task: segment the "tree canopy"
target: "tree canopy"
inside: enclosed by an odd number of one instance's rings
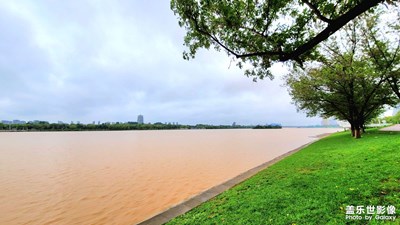
[[[287,80],[287,84],[290,88],[289,92],[298,109],[304,111],[310,116],[335,117],[336,119],[348,121],[351,125],[354,136],[359,137],[360,131],[363,127],[365,123],[379,115],[386,104],[394,105],[395,101],[391,91],[384,83],[384,77],[375,77],[373,70],[366,65],[367,63],[360,60],[352,60],[349,55],[345,55],[340,61],[334,62],[330,65],[324,65],[319,68],[308,69],[304,72],[300,72],[290,75]],[[349,60],[343,65],[343,59]]]
[[[395,105],[398,100],[394,95],[386,79],[388,71],[376,66],[375,59],[369,56],[369,48],[366,44],[367,36],[360,37],[361,28],[364,22],[356,21],[346,26],[345,32],[342,36],[336,35],[320,49],[320,55],[317,61],[306,66],[304,70],[298,68],[294,68],[291,74],[287,76],[286,83],[289,89],[289,93],[298,109],[304,111],[310,116],[335,117],[336,119],[348,121],[351,125],[352,133],[356,138],[360,138],[360,131],[367,122],[379,115],[382,111],[385,105]]]
[[[351,125],[353,137],[360,137],[360,131],[363,127],[365,123],[379,115],[386,104],[392,105],[396,102],[390,89],[385,84],[384,77],[376,76],[375,71],[368,66],[368,62],[352,59],[348,53],[336,61],[331,61],[331,65],[325,64],[318,68],[307,69],[306,71],[299,71],[290,75],[287,80],[287,84],[289,88],[289,92],[298,109],[304,111],[310,116],[335,117],[336,119],[348,121]]]
[[[371,60],[372,65],[386,77],[386,81],[400,100],[400,40],[399,36],[400,30],[400,10],[396,10],[394,21],[387,21],[384,27],[378,25],[380,19],[379,14],[370,16],[366,21],[362,29],[361,29],[364,48],[364,52]]]
[[[372,9],[379,4],[384,2],[396,5],[399,0],[351,0],[347,1],[303,0],[221,0],[217,1],[207,0],[171,0],[171,9],[178,17],[180,26],[184,27],[187,32],[183,43],[189,48],[184,54],[185,59],[193,58],[198,49],[213,47],[218,50],[222,49],[230,55],[238,59],[237,65],[242,68],[244,63],[250,63],[253,68],[245,71],[246,75],[256,78],[273,77],[268,70],[274,62],[294,60],[300,63],[315,57],[314,47],[326,39],[349,22],[363,13]]]

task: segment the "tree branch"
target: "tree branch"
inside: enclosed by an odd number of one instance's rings
[[[237,58],[244,58],[254,56],[273,55],[280,55],[283,53],[280,51],[270,51],[262,52],[265,54],[261,55],[258,53],[241,54],[236,52],[229,48],[225,45],[216,37],[210,33],[200,28],[199,24],[196,18],[192,17],[192,19],[195,25],[196,30],[201,33],[209,37],[215,42],[231,54],[235,56]]]
[[[268,37],[264,34],[258,31],[253,28],[251,28],[244,26],[242,26],[240,27],[246,30],[250,31],[255,34],[261,36],[262,38],[266,38]]]
[[[331,35],[345,25],[350,21],[378,4],[384,0],[365,0],[351,9],[346,13],[331,22],[326,28],[313,38],[304,44],[300,46],[292,52],[288,53],[283,57],[282,57],[281,61],[285,61],[298,58],[301,55],[313,48],[321,42],[325,40]]]
[[[278,60],[283,62],[290,60],[295,60],[301,63],[300,56],[303,54],[311,50],[320,43],[325,40],[331,35],[337,31],[349,22],[366,11],[384,1],[382,0],[363,0],[357,5],[352,8],[344,14],[333,20],[331,20],[327,27],[314,37],[310,39],[305,43],[301,45],[294,50],[285,52],[280,50],[270,51],[264,51],[244,53],[236,52],[232,49],[222,43],[219,39],[200,27],[196,17],[192,16],[191,19],[194,22],[196,30],[212,39],[212,40],[223,48],[229,53],[233,55],[237,58],[246,58],[255,56],[266,57],[270,57],[274,56],[278,57]]]
[[[306,0],[302,0],[302,2],[308,6],[319,19],[329,24],[333,21],[332,20],[322,15],[322,14],[315,5],[311,4],[310,2]]]
[[[313,38],[308,41],[293,51],[289,52],[275,52],[277,51],[269,52],[259,52],[243,54],[237,54],[236,57],[238,58],[242,58],[256,56],[279,56],[279,61],[297,60],[301,55],[313,48],[321,42],[325,40],[331,35],[348,23],[350,21],[363,13],[383,1],[384,0],[365,0],[351,9],[346,13],[331,22],[326,28]]]

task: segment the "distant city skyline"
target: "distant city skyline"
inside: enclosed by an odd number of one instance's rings
[[[337,120],[333,118],[323,118],[318,122],[320,123],[302,125],[300,124],[293,125],[291,124],[285,124],[277,123],[273,121],[260,121],[259,123],[247,124],[242,123],[242,124],[237,123],[234,121],[231,123],[220,124],[204,123],[196,123],[199,124],[222,125],[227,125],[231,124],[231,126],[244,125],[266,125],[277,124],[285,126],[325,126],[323,127],[332,126],[338,126]],[[129,123],[134,122],[140,124],[144,124],[144,115],[138,114],[136,120],[133,119],[124,121],[117,120],[113,121],[102,121],[82,122],[78,120],[76,121],[71,120],[70,124],[99,124]],[[0,118],[0,122],[4,124],[22,124],[30,122],[36,123],[41,122],[45,122],[63,124],[61,123],[69,124],[61,120],[54,121],[44,120],[21,120],[17,119],[7,120],[1,120]],[[400,103],[399,105],[388,110],[380,117],[394,115],[400,111]],[[187,124],[178,122],[170,122],[150,121],[147,123],[154,124],[160,123],[163,124],[169,124],[176,125],[180,124],[191,125],[197,125],[188,123]]]
[[[103,123],[107,124],[112,123],[112,124],[117,123],[133,123],[144,124],[144,116],[142,115],[138,115],[136,121],[132,120],[126,121],[97,121],[88,122],[74,121],[70,121],[69,124],[95,124],[103,124]],[[42,122],[49,123],[68,124],[67,122],[60,120],[55,121],[41,120],[17,120],[13,119],[15,120],[0,120],[0,123],[7,124],[18,124],[33,123],[37,123]],[[277,124],[279,123],[267,122],[264,121],[256,124],[236,124],[236,122],[232,122],[232,126],[243,125],[272,125]],[[176,122],[170,122],[150,121],[147,123],[154,124],[160,123],[163,124],[175,125],[179,125],[182,123]],[[230,125],[228,124],[209,124],[212,125]],[[184,124],[187,125],[197,125],[195,124]],[[313,124],[311,125],[315,125],[317,124]]]

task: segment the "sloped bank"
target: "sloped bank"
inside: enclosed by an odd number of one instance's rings
[[[362,139],[355,140],[347,133],[335,134],[316,142],[271,166],[232,188],[194,208],[188,212],[171,220],[166,224],[347,224],[378,224],[390,221],[399,224],[400,220],[395,218],[398,214],[389,214],[376,211],[377,207],[395,207],[399,212],[400,206],[400,134],[396,132],[382,132],[373,130],[365,134]],[[352,219],[349,215],[349,206],[361,207],[363,213],[353,212],[362,219]],[[369,206],[374,206],[374,214],[367,214],[365,210]],[[366,221],[366,216],[371,216],[371,221]]]
[[[314,137],[319,138],[309,143],[303,145],[271,160],[249,170],[221,184],[207,190],[179,204],[172,207],[167,210],[156,215],[139,223],[139,225],[156,225],[163,224],[178,216],[183,214],[187,212],[197,206],[211,199],[225,191],[246,180],[277,162],[292,154],[317,141],[321,138],[325,137],[330,135],[330,133],[320,135]]]

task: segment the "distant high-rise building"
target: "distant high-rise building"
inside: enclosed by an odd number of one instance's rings
[[[338,124],[336,120],[334,119],[330,119],[329,121],[329,125],[332,126],[338,126]]]
[[[329,126],[330,125],[329,122],[328,118],[324,118],[321,122],[321,125],[324,126]]]
[[[139,124],[144,124],[144,119],[143,115],[138,115],[137,122]]]
[[[4,120],[3,119],[1,123],[6,124],[12,124],[12,121]]]
[[[25,124],[26,122],[25,121],[17,120],[13,120],[12,123],[15,124]]]
[[[395,116],[399,111],[400,113],[400,104],[394,107],[392,116]]]
[[[233,122],[232,127],[235,127],[236,126],[236,122]]]

